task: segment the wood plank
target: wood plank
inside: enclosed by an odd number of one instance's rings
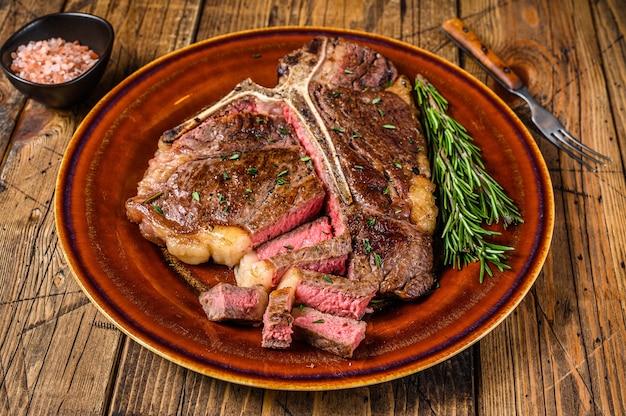
[[[583,325],[582,339],[584,344],[592,383],[589,387],[596,407],[605,414],[626,414],[626,392],[619,386],[626,378],[626,366],[623,359],[623,349],[626,344],[626,296],[624,259],[626,255],[626,221],[617,207],[623,206],[626,198],[623,163],[612,163],[596,175],[590,174],[575,176],[571,186],[575,189],[583,189],[590,197],[571,200],[570,210],[574,215],[573,228],[581,232],[580,244],[575,246],[576,261],[575,266],[580,276],[587,277],[578,281],[577,290],[586,312],[582,317]],[[594,146],[611,155],[619,155],[618,141],[612,139],[618,137],[624,141],[623,111],[613,111],[613,119],[607,118],[612,109],[623,108],[626,100],[623,93],[624,68],[616,72],[613,59],[618,59],[624,62],[626,57],[623,35],[626,24],[626,12],[619,2],[602,1],[597,3],[589,2],[590,9],[583,9],[583,16],[574,15],[576,25],[586,29],[575,33],[575,48],[581,52],[581,62],[591,63],[583,66],[579,64],[576,74],[580,81],[582,109],[580,135]],[[597,33],[592,40],[587,37]]]
[[[618,219],[615,212],[606,212],[604,198],[615,200],[615,207],[624,203],[624,172],[621,165],[612,166],[607,170],[602,170],[597,174],[581,171],[575,167],[563,173],[563,184],[565,189],[577,191],[565,193],[565,215],[568,231],[574,280],[582,331],[575,334],[579,341],[573,340],[566,348],[569,355],[580,370],[588,372],[590,380],[584,387],[590,398],[592,408],[599,413],[618,414],[624,411],[624,392],[614,387],[625,374],[621,358],[621,351],[615,347],[626,342],[626,315],[624,311],[624,297],[610,295],[624,292],[623,272],[619,263],[624,257],[624,240],[614,240],[612,244],[604,237],[611,229],[623,234],[625,228],[623,218]],[[561,118],[574,119],[567,127],[592,146],[606,153],[617,154],[616,143],[605,139],[616,135],[614,123],[607,123],[596,115],[611,113],[611,104],[607,98],[607,82],[600,52],[600,46],[594,37],[599,23],[593,20],[590,4],[571,3],[566,5],[568,12],[558,14],[564,19],[571,18],[573,22],[562,22],[563,29],[557,33],[564,37],[558,39],[564,69],[570,82],[563,82],[563,93],[555,96],[554,110]],[[583,349],[573,348],[575,343],[579,345],[581,340]],[[609,253],[619,254],[609,259]],[[568,34],[564,27],[573,28]],[[613,40],[622,36],[614,33]],[[619,16],[612,15],[610,22]],[[581,396],[581,408],[585,405]],[[581,97],[573,100],[566,97]]]

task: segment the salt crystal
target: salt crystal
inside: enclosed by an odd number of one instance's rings
[[[60,38],[53,38],[46,40],[30,42],[26,45],[20,45],[15,52],[11,53],[12,62],[11,69],[14,73],[24,79],[41,84],[54,84],[69,81],[81,75],[95,64],[99,58],[97,54],[84,45],[80,45],[79,41],[67,42]]]

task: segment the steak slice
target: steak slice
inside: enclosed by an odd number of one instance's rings
[[[361,319],[368,310],[368,304],[378,292],[378,283],[372,279],[357,281],[338,276],[306,270],[302,270],[302,280],[296,288],[296,304],[304,304],[325,313],[356,319]]]
[[[268,295],[262,286],[246,287],[241,287],[225,283],[219,283],[207,291],[200,294],[199,300],[209,320],[218,322],[225,321],[229,321],[241,323],[247,323],[257,325],[261,323],[268,303]]]
[[[292,309],[292,314],[294,318],[294,336],[304,340],[311,345],[315,347],[332,353],[345,358],[349,358],[353,356],[354,351],[365,337],[367,325],[364,321],[347,318],[321,312],[315,309],[308,307],[296,307]]]
[[[291,288],[287,287],[274,290],[269,294],[269,300],[268,305],[263,317],[262,341],[261,345],[265,348],[282,349],[287,348],[291,345],[293,329],[292,330],[293,318],[290,312],[292,308],[292,292]]]
[[[256,250],[259,259],[263,260],[270,258],[279,254],[301,249],[301,248],[313,246],[332,237],[333,230],[328,217],[323,216],[311,222],[304,224],[295,229],[276,238],[258,247]]]

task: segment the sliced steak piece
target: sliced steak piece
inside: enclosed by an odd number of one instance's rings
[[[259,260],[264,260],[279,254],[296,250],[306,247],[311,247],[321,242],[332,238],[333,231],[328,217],[323,216],[311,222],[304,224],[295,229],[276,238],[258,247],[256,250]]]
[[[374,279],[357,281],[350,280],[345,277],[312,271],[302,270],[302,281],[296,288],[296,304],[304,304],[322,312],[354,319],[361,319],[368,310],[369,303],[378,291],[378,283]]]
[[[292,308],[292,291],[290,287],[286,287],[274,290],[269,295],[269,302],[266,310],[263,316],[262,343],[262,347],[266,348],[281,349],[287,348],[291,345],[293,330],[292,326],[293,322],[293,318],[290,312]]]
[[[257,284],[261,284],[270,290],[278,285],[283,277],[285,272],[291,268],[314,270],[325,273],[338,274],[345,274],[348,255],[351,248],[349,236],[345,235],[318,242],[313,246],[303,248],[296,250],[289,250],[281,252],[265,260],[260,260],[256,252],[250,252],[244,256],[235,271],[237,283],[243,286],[249,286]]]
[[[367,324],[363,321],[337,316],[321,312],[309,307],[296,307],[292,309],[292,314],[294,318],[294,335],[304,340],[311,345],[315,347],[332,353],[345,358],[349,358],[353,356],[354,351],[365,337]]]
[[[263,286],[245,287],[240,287],[226,283],[219,283],[207,291],[200,294],[199,300],[209,320],[218,322],[223,321],[228,321],[258,325],[262,322],[264,313],[268,304],[268,295]]]

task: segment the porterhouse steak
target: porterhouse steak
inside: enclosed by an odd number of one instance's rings
[[[279,286],[287,270],[309,270],[360,282],[380,298],[416,299],[429,292],[435,281],[433,273],[432,235],[437,215],[425,142],[411,94],[411,84],[389,60],[372,49],[343,39],[320,37],[284,57],[278,64],[279,83],[273,88],[265,88],[245,79],[227,96],[161,136],[158,149],[138,187],[137,195],[127,200],[127,216],[138,224],[144,238],[163,246],[182,261],[195,264],[211,260],[234,268],[238,285],[251,287],[262,284],[268,293]]]

